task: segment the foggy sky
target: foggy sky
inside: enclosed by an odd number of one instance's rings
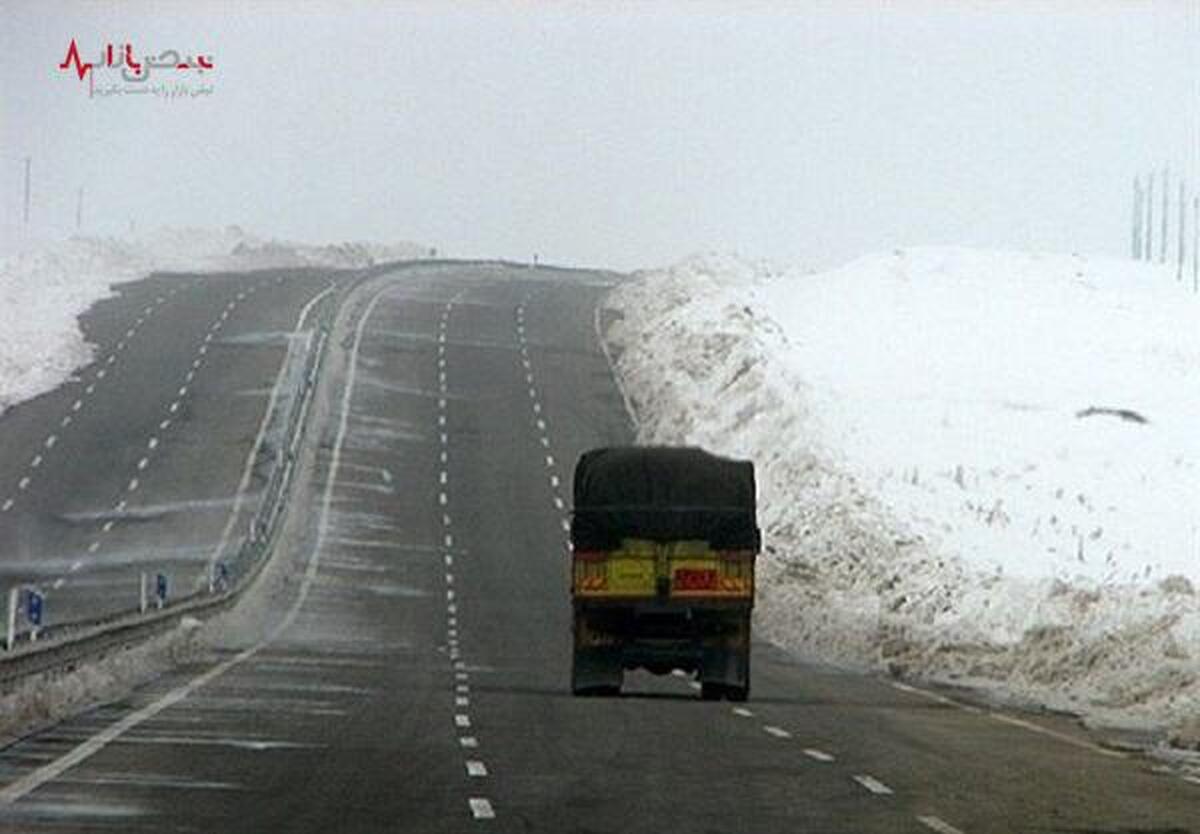
[[[636,3],[262,3],[253,6],[197,0],[175,3],[5,2],[0,23],[0,201],[4,249],[75,231],[76,188],[85,188],[84,233],[111,234],[163,225],[241,225],[260,234],[318,242],[352,239],[416,240],[462,256],[541,257],[561,263],[636,269],[712,249],[824,266],[892,247],[940,243],[1123,255],[1129,251],[1130,182],[1135,174],[1168,164],[1200,187],[1200,0],[1150,2]],[[135,57],[171,49],[214,56],[213,95],[175,100],[145,97],[88,98],[87,85],[58,67],[72,38],[92,61],[107,43],[133,42]],[[33,224],[27,232],[20,222],[24,162],[33,157]]]

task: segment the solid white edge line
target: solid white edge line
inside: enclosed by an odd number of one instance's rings
[[[640,426],[640,422],[632,404],[632,401],[621,378],[618,373],[610,351],[601,332],[600,322],[602,306],[598,304],[594,309],[594,330],[598,343],[610,369],[610,373],[621,396],[627,413],[635,429]]]
[[[306,600],[319,565],[320,555],[327,533],[333,493],[348,425],[349,406],[357,372],[358,357],[365,325],[377,303],[387,288],[383,287],[373,296],[356,328],[347,377],[341,403],[341,413],[328,478],[324,492],[317,536],[296,599],[282,621],[261,641],[199,675],[150,704],[126,716],[85,741],[63,756],[29,773],[0,790],[0,806],[10,805],[93,755],[126,732],[188,697],[197,690],[235,666],[252,657],[276,639],[291,626]]]

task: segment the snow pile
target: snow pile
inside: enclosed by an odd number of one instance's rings
[[[340,268],[359,268],[380,262],[423,257],[427,249],[413,244],[384,245],[368,243],[349,243],[321,246],[262,240],[232,225],[223,229],[163,229],[129,239],[77,237],[53,246],[0,259],[0,413],[15,404],[58,386],[75,369],[92,360],[92,352],[77,324],[77,315],[112,292],[112,285],[140,278],[153,271],[206,271],[306,266]]]
[[[757,461],[767,553],[761,563],[760,629],[778,642],[825,659],[996,689],[1010,697],[1073,710],[1109,723],[1183,725],[1200,710],[1200,563],[1195,506],[1200,484],[1200,302],[1180,289],[1167,269],[1112,260],[941,249],[916,249],[862,259],[838,270],[816,275],[728,258],[695,258],[666,270],[644,273],[609,298],[622,317],[606,334],[639,419],[642,442],[692,443]]]

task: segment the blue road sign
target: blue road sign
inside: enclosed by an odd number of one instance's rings
[[[35,626],[40,626],[42,622],[44,605],[44,598],[40,593],[32,589],[27,589],[26,613],[29,623]]]

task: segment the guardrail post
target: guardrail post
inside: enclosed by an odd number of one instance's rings
[[[16,637],[16,628],[17,610],[19,606],[19,588],[13,587],[9,591],[7,618],[6,647],[9,652],[13,649]]]

